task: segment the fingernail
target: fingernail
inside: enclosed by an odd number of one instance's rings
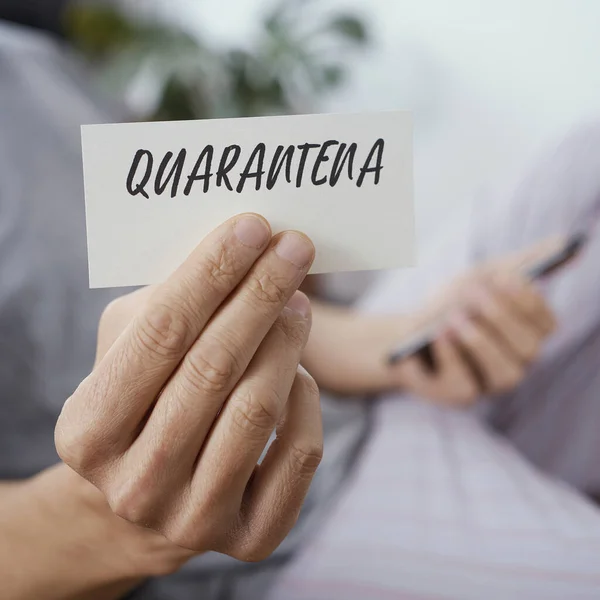
[[[309,239],[298,233],[288,232],[280,239],[275,247],[275,251],[277,255],[293,264],[300,269],[305,268],[308,264],[312,262],[314,255],[314,247]]]
[[[310,301],[304,293],[296,291],[288,302],[286,306],[289,309],[300,314],[303,318],[307,319],[311,311]]]
[[[234,233],[238,239],[243,245],[259,249],[265,246],[269,240],[271,233],[269,228],[263,220],[256,216],[244,216],[237,220],[234,227]]]

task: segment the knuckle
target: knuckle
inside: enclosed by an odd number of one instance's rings
[[[66,419],[62,416],[58,421],[55,430],[55,445],[58,456],[64,463],[79,473],[86,473],[89,469],[91,460],[95,455],[94,447],[90,443],[85,433],[67,424]]]
[[[183,380],[191,389],[192,393],[206,395],[219,395],[227,392],[233,386],[236,374],[239,372],[240,366],[236,355],[223,344],[216,343],[208,348],[200,346],[191,350],[188,354],[183,364]]]
[[[181,512],[179,516],[168,519],[164,524],[162,533],[166,538],[177,546],[197,552],[204,552],[212,550],[217,550],[223,537],[223,533],[230,529],[234,514],[229,505],[220,494],[208,494],[203,497],[188,497],[189,503],[193,505],[193,510]]]
[[[65,429],[59,421],[55,431],[55,445],[58,456],[64,463],[80,474],[84,474],[90,470],[91,464],[95,453],[88,443],[85,437],[71,431],[65,434]]]
[[[276,276],[268,272],[264,272],[258,276],[251,277],[246,287],[252,302],[269,307],[276,305],[283,305],[287,297],[289,290],[289,283],[285,278]]]
[[[153,485],[147,482],[147,477],[131,477],[123,478],[119,481],[114,481],[104,487],[103,491],[113,513],[123,519],[131,523],[159,531],[161,523],[154,502]]]
[[[133,330],[134,339],[143,352],[149,352],[167,359],[179,357],[187,349],[189,337],[192,330],[190,322],[185,316],[184,310],[175,310],[163,304],[156,304],[149,307],[147,311],[136,320]]]
[[[166,538],[178,547],[188,549],[197,552],[202,552],[211,549],[211,542],[213,534],[213,525],[200,524],[198,527],[193,526],[185,520],[179,521],[176,520],[166,525],[163,534]],[[207,513],[205,521],[210,522],[212,517]]]
[[[97,470],[107,459],[107,451],[110,446],[100,433],[95,428],[93,422],[87,419],[76,419],[66,404],[55,426],[54,440],[57,453],[61,460],[75,471],[84,476]],[[67,404],[79,402],[80,387],[67,402]]]
[[[297,443],[290,445],[290,460],[293,471],[302,477],[312,477],[318,468],[323,458],[323,444],[321,440],[308,443],[304,446]]]
[[[264,517],[255,520],[239,523],[228,536],[222,551],[236,559],[248,563],[259,563],[269,558],[278,547],[297,519],[299,514],[296,514],[294,519],[289,519],[295,515],[290,515],[282,522],[275,524],[271,523]]]
[[[200,278],[207,281],[208,284],[219,290],[232,287],[237,280],[241,265],[240,261],[236,259],[235,253],[223,242],[222,242],[217,252],[205,255],[199,268],[201,269]]]
[[[303,370],[298,372],[296,378],[299,385],[302,386],[302,393],[311,399],[316,400],[320,399],[320,390],[316,381],[307,371]]]
[[[271,433],[276,425],[280,415],[280,411],[283,404],[282,399],[275,389],[257,394],[254,390],[250,388],[235,399],[231,409],[234,426],[246,436],[261,438]]]
[[[295,318],[290,315],[282,315],[275,321],[275,325],[284,335],[289,345],[296,349],[302,350],[306,344],[308,336],[308,323],[305,319]]]
[[[198,532],[190,533],[189,529],[182,529],[179,527],[166,529],[163,534],[171,543],[181,548],[196,552],[204,552],[210,549],[210,546],[205,545],[202,534]]]
[[[265,540],[256,542],[250,542],[238,549],[234,550],[234,558],[247,563],[259,563],[270,557],[280,544]]]

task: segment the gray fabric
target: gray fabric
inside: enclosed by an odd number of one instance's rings
[[[0,476],[7,478],[27,477],[57,461],[52,438],[52,426],[64,400],[76,387],[93,363],[97,322],[102,309],[115,294],[108,291],[90,291],[87,285],[85,227],[78,122],[107,120],[107,114],[91,103],[86,93],[75,84],[73,66],[58,67],[60,56],[52,44],[26,34],[3,28],[0,35],[0,415]]]
[[[122,291],[88,290],[84,210],[79,125],[83,123],[97,123],[120,120],[124,112],[100,100],[87,87],[75,61],[51,41],[30,31],[0,24],[0,479],[26,478],[58,461],[53,444],[53,428],[62,404],[88,372],[93,362],[98,318],[105,304]],[[245,565],[219,555],[207,555],[190,562],[180,573],[168,578],[149,582],[131,598],[150,600],[250,600],[264,597],[267,588],[280,567],[319,522],[339,490],[368,431],[368,408],[362,401],[322,399],[326,434],[325,458],[296,529],[272,559],[260,565]]]

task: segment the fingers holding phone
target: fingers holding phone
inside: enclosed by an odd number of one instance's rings
[[[553,313],[534,284],[515,272],[499,271],[494,274],[479,271],[463,281],[460,291],[429,348],[429,360],[422,360],[423,350],[393,366],[399,380],[406,389],[423,397],[453,405],[465,405],[473,402],[482,394],[490,395],[503,393],[519,385],[526,375],[527,369],[537,358],[545,340],[553,331],[556,325]]]
[[[480,392],[490,394],[503,393],[516,387],[524,378],[527,367],[537,359],[543,342],[555,327],[554,317],[543,297],[533,284],[515,273],[501,273],[487,281],[475,283],[471,289],[467,291],[463,309],[455,312],[449,319],[449,332],[464,356],[479,384]]]
[[[496,338],[506,353],[515,357],[525,364],[531,363],[537,356],[541,342],[548,335],[554,331],[556,324],[554,316],[540,292],[535,285],[516,273],[500,273],[485,284],[475,285],[466,301],[467,308],[476,322],[492,336]]]

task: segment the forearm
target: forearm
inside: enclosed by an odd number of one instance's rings
[[[412,320],[402,316],[366,316],[349,309],[313,300],[313,324],[310,338],[303,356],[303,364],[322,388],[343,394],[379,393],[394,386],[385,358],[387,353],[409,330]]]
[[[12,600],[23,600],[42,597],[46,600],[114,600],[120,598],[151,573],[153,567],[144,563],[142,552],[135,556],[137,532],[131,526],[112,514],[97,490],[61,464],[25,482],[0,484],[0,578],[4,595]]]
[[[310,337],[303,356],[303,364],[315,379],[320,387],[331,389],[332,377],[341,367],[335,359],[342,344],[348,343],[347,337],[349,336],[348,325],[353,317],[351,309],[328,304],[312,299],[312,327]]]

